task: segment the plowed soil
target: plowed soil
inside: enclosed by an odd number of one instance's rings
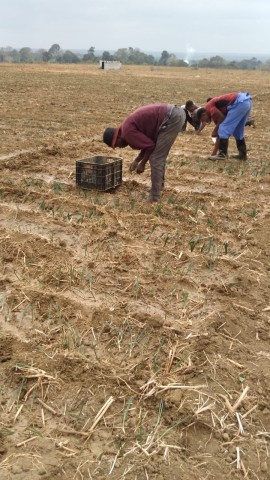
[[[270,121],[269,72],[212,70],[151,67],[124,67],[119,71],[101,71],[95,66],[23,65],[0,65],[1,134],[0,155],[0,357],[1,367],[0,480],[75,479],[150,480],[227,480],[231,478],[266,480],[270,478],[269,442],[270,438],[269,376],[270,274]],[[257,128],[245,127],[249,159],[243,163],[230,157],[227,161],[214,162],[207,159],[212,150],[210,126],[197,137],[191,128],[177,138],[168,158],[165,186],[160,204],[145,204],[150,183],[149,167],[142,175],[130,174],[127,168],[136,154],[130,148],[112,151],[102,143],[102,132],[108,126],[117,126],[133,109],[148,103],[163,102],[183,104],[189,98],[202,105],[207,98],[233,91],[248,91],[254,96],[252,117]],[[75,161],[97,155],[123,157],[123,183],[112,191],[83,190],[75,187]],[[229,154],[236,153],[235,143],[230,139]]]

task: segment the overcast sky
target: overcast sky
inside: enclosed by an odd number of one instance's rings
[[[0,19],[0,47],[11,46],[18,49],[24,47],[49,49],[52,44],[57,43],[63,50],[88,49],[93,46],[98,50],[115,50],[129,47],[138,48],[145,52],[160,52],[165,49],[170,53],[185,52],[188,58],[202,52],[221,54],[228,53],[241,53],[246,58],[258,54],[270,55],[270,0],[228,0],[224,1],[212,0],[44,0],[1,0]]]

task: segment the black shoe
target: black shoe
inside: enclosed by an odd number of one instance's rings
[[[247,155],[243,153],[240,153],[232,155],[232,158],[245,161],[246,159],[247,161]]]

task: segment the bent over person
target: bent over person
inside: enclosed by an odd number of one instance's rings
[[[235,157],[240,160],[247,160],[247,152],[244,134],[244,129],[252,107],[252,98],[249,93],[241,93],[229,93],[218,97],[212,98],[207,102],[204,108],[197,109],[197,117],[200,122],[209,123],[213,120],[215,124],[215,127],[212,133],[212,137],[217,137],[217,139],[214,150],[209,159],[215,160],[224,159],[227,157],[228,147],[228,142],[230,135],[235,137],[238,153]]]
[[[184,110],[186,114],[186,120],[183,126],[182,131],[185,131],[188,123],[194,127],[196,133],[198,131],[200,127],[200,123],[197,118],[196,112],[199,107],[191,100],[188,100],[185,105],[180,106],[184,109]]]
[[[169,152],[179,132],[181,131],[186,119],[185,111],[180,106],[160,103],[147,105],[139,108],[129,115],[118,128],[106,128],[103,135],[103,141],[110,147],[115,148],[117,147],[122,148],[129,146],[133,149],[141,151],[130,166],[130,171],[134,171],[139,174],[144,172],[146,163],[149,160],[151,171],[151,188],[150,195],[147,201],[150,203],[159,201],[161,190],[164,185],[164,181],[166,161]]]

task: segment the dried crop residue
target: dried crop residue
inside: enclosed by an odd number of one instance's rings
[[[269,406],[269,325],[270,319],[269,280],[270,259],[269,160],[269,109],[268,76],[262,72],[211,71],[174,68],[125,67],[119,72],[103,72],[92,66],[1,65],[2,137],[0,151],[0,237],[1,249],[0,300],[1,425],[0,430],[0,480],[79,479],[171,480],[244,478],[265,480],[269,478],[270,411]],[[75,160],[113,153],[101,142],[104,127],[118,125],[130,111],[143,104],[158,102],[183,103],[190,98],[202,105],[208,96],[243,89],[247,90],[255,94],[253,112],[257,128],[246,128],[249,161],[212,162],[206,159],[212,148],[210,126],[198,137],[189,129],[177,138],[168,158],[165,187],[161,203],[151,206],[144,203],[150,183],[149,169],[141,176],[129,173],[128,167],[135,154],[131,149],[122,150],[124,183],[113,192],[82,191],[75,187]],[[235,153],[235,144],[230,140],[230,153]]]

